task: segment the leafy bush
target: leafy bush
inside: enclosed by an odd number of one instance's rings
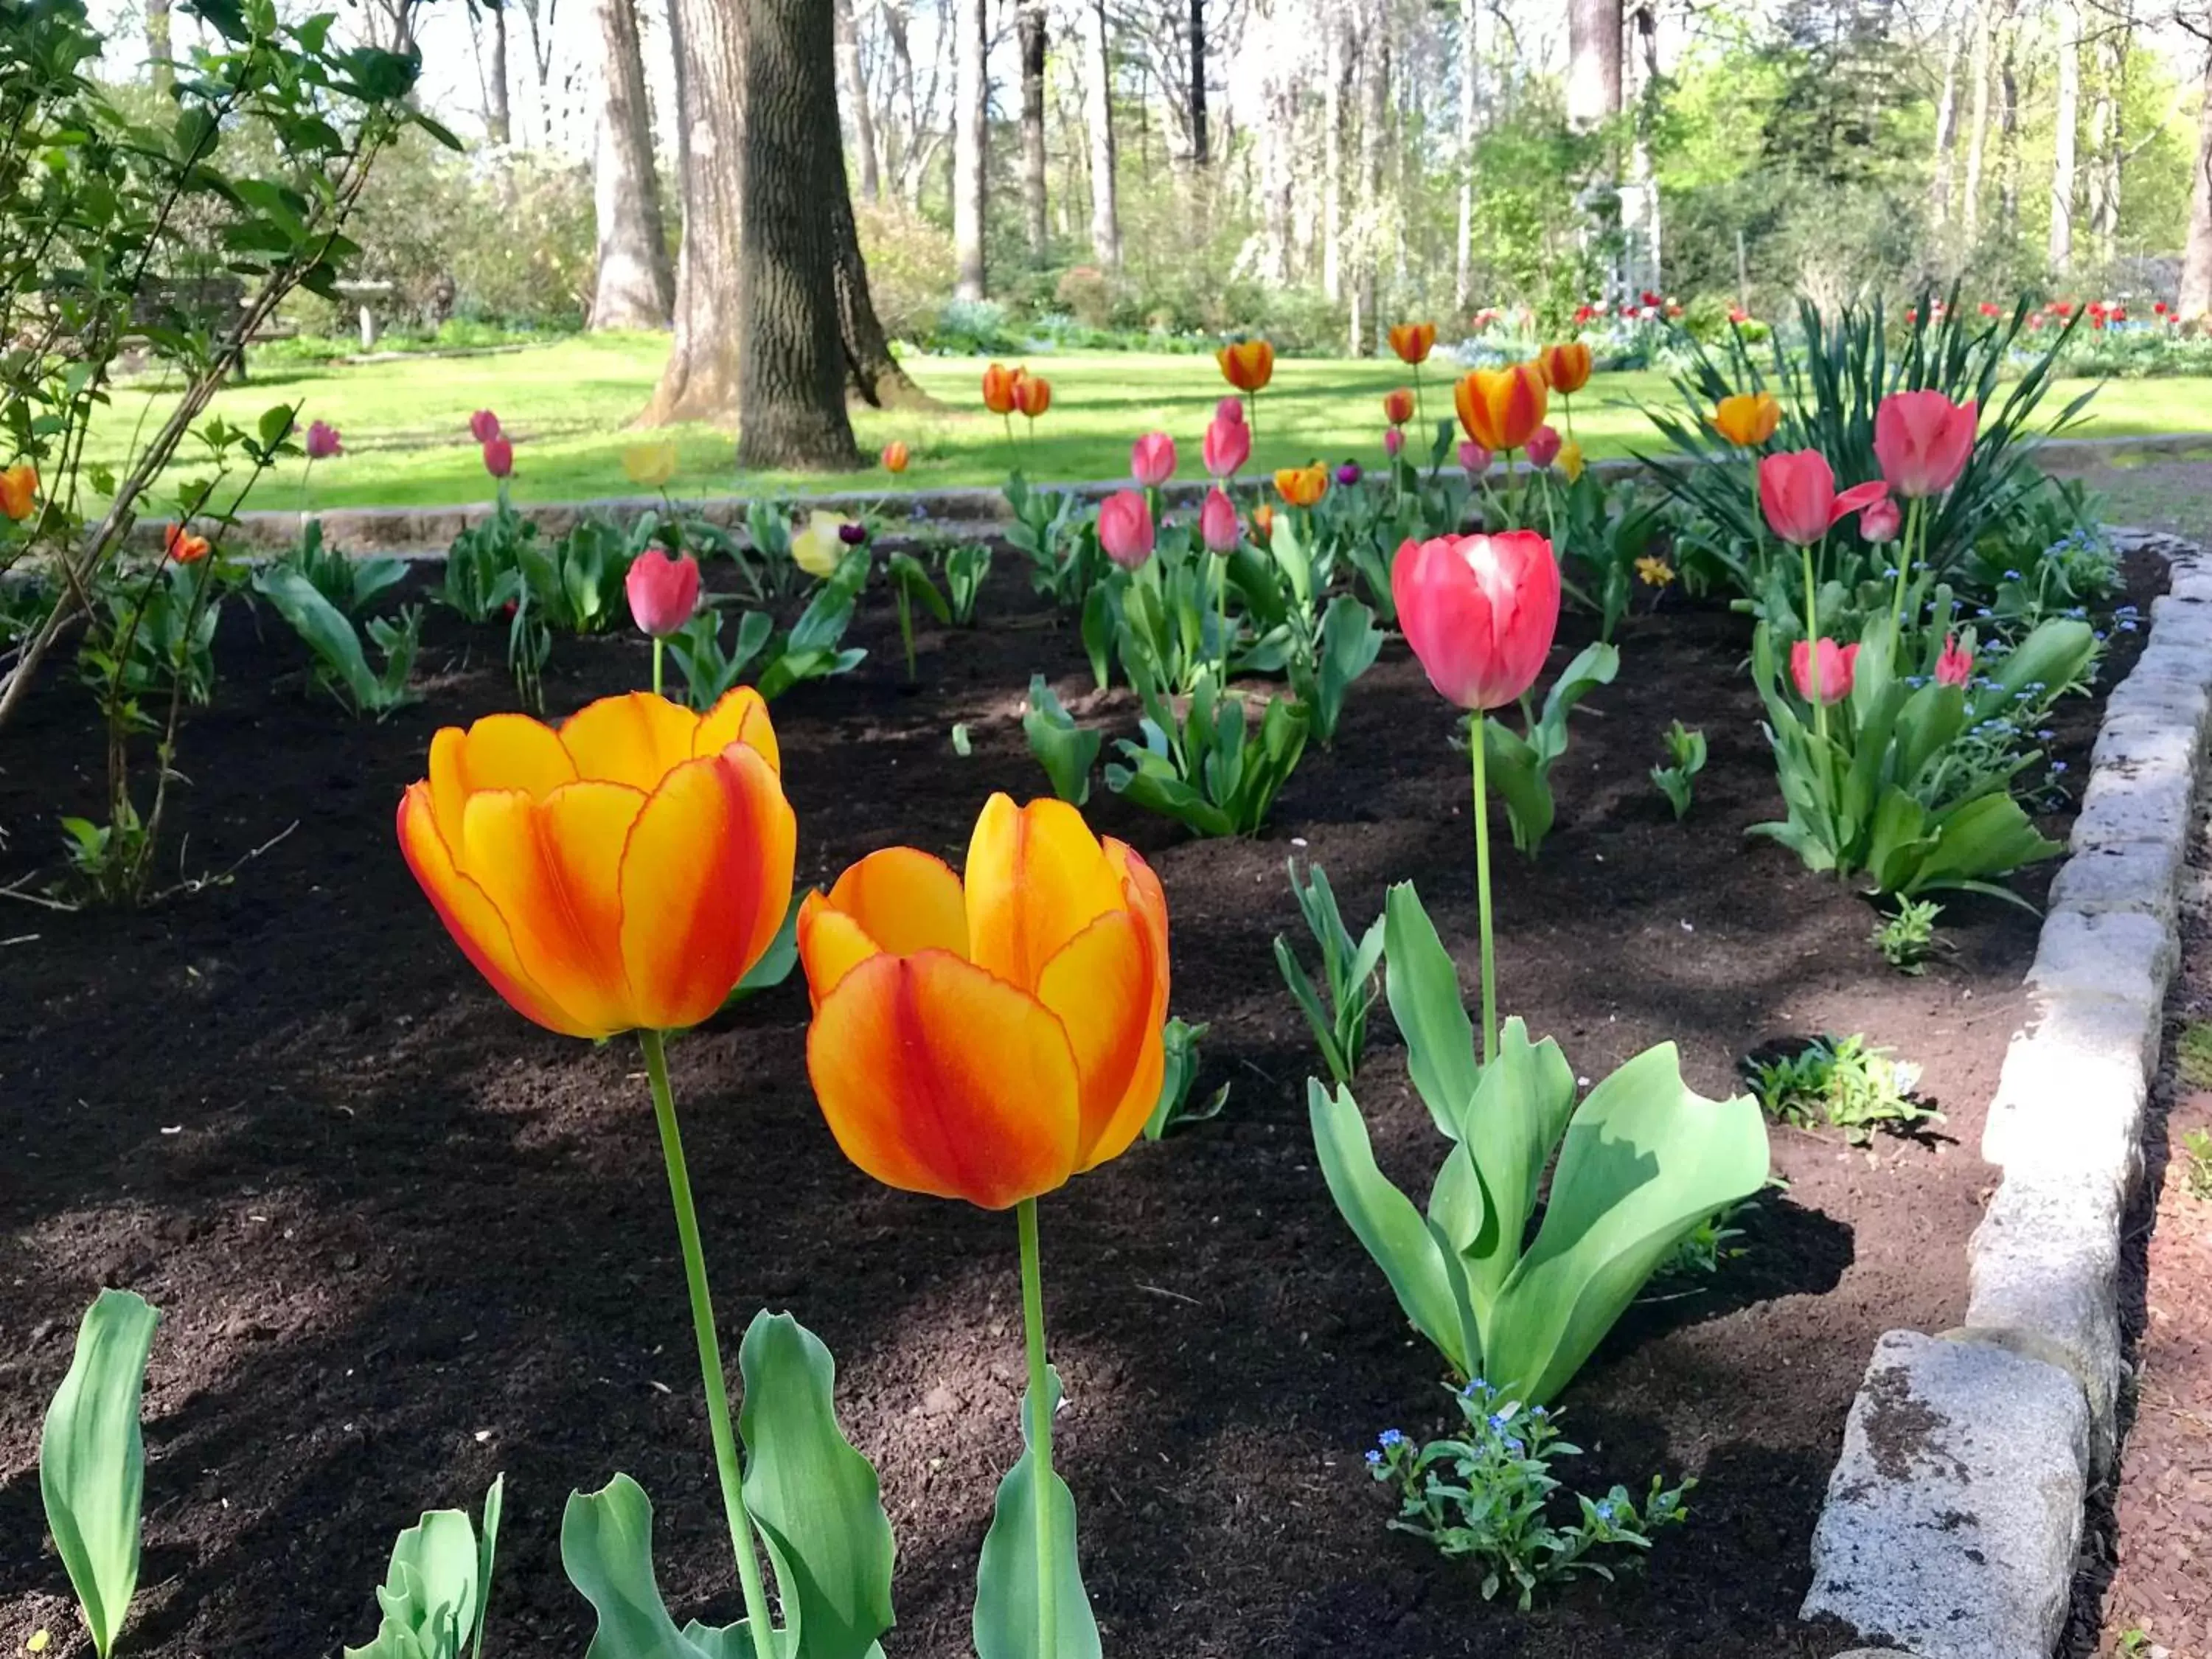
[[[1109,764],[1104,771],[1109,788],[1144,809],[1173,818],[1203,837],[1254,834],[1264,824],[1275,799],[1294,770],[1306,744],[1309,717],[1301,705],[1270,697],[1254,731],[1243,698],[1218,692],[1211,674],[1201,676],[1180,716],[1160,686],[1139,671],[1139,695],[1143,706],[1142,741],[1116,740],[1123,762]]]
[[[1877,925],[1870,938],[1887,964],[1900,972],[1915,976],[1922,975],[1938,943],[1935,927],[1942,914],[1942,906],[1933,901],[1899,899],[1895,911]]]
[[[1851,1144],[1866,1144],[1876,1127],[1910,1129],[1925,1122],[1942,1122],[1942,1115],[1914,1097],[1918,1068],[1891,1060],[1887,1051],[1871,1047],[1862,1034],[1838,1039],[1817,1037],[1796,1053],[1746,1062],[1746,1074],[1767,1115],[1799,1128],[1825,1125],[1843,1129]]]
[[[861,249],[867,265],[870,297],[887,335],[894,339],[921,343],[936,341],[944,298],[954,286],[955,266],[950,235],[928,220],[888,197],[873,204],[855,198],[854,205]]]

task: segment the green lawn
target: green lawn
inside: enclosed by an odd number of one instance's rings
[[[483,498],[490,492],[465,423],[474,409],[494,408],[519,441],[514,492],[520,501],[569,500],[635,493],[620,459],[666,349],[665,336],[599,336],[496,355],[309,369],[270,368],[218,398],[218,412],[246,425],[272,402],[301,400],[301,420],[325,418],[341,428],[347,453],[314,469],[312,501],[317,507],[451,504]],[[1196,473],[1199,439],[1213,402],[1227,391],[1209,356],[1077,353],[1033,361],[1054,384],[1054,399],[1030,448],[1015,425],[1023,465],[1034,478],[1105,479],[1125,473],[1129,440],[1154,427],[1170,431],[1182,451],[1184,477]],[[1283,360],[1260,403],[1255,465],[1265,470],[1314,458],[1379,459],[1382,394],[1409,378],[1396,361]],[[870,455],[894,436],[910,442],[914,463],[898,484],[909,488],[998,483],[1009,468],[1002,425],[979,408],[980,359],[920,358],[909,367],[945,409],[913,416],[856,412],[859,441]],[[2106,436],[2212,431],[2212,379],[2117,381],[2100,392],[2085,432]],[[896,487],[878,468],[854,475],[738,475],[729,435],[702,426],[677,429],[682,465],[671,489],[678,495]],[[1575,428],[1591,456],[1621,453],[1650,432],[1638,404],[1670,398],[1663,375],[1639,373],[1596,377],[1575,403]],[[143,387],[123,389],[92,443],[93,459],[118,464],[134,432],[152,429],[163,398]],[[252,505],[282,508],[301,503],[298,465],[264,482]],[[1439,376],[1425,388],[1431,418],[1449,413],[1449,388]],[[2055,412],[2074,390],[2062,385],[2049,405]]]

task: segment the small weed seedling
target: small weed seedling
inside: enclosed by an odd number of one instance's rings
[[[1923,1123],[1943,1121],[1942,1114],[1913,1098],[1918,1068],[1893,1060],[1886,1051],[1871,1047],[1862,1034],[1838,1039],[1817,1037],[1796,1054],[1746,1064],[1746,1075],[1766,1113],[1778,1121],[1801,1128],[1825,1125],[1842,1129],[1851,1145],[1866,1145],[1877,1126],[1906,1130]]]
[[[1164,1027],[1164,1066],[1160,1096],[1142,1132],[1146,1139],[1156,1141],[1172,1128],[1212,1119],[1224,1108],[1231,1086],[1226,1081],[1200,1103],[1190,1098],[1200,1066],[1199,1044],[1210,1028],[1206,1024],[1191,1024],[1178,1018],[1171,1018]]]
[[[2212,1090],[2212,1023],[2193,1022],[2185,1026],[2177,1046],[2177,1066],[2181,1080],[2191,1089]]]
[[[1612,1580],[1615,1567],[1637,1565],[1637,1557],[1593,1559],[1589,1552],[1603,1545],[1648,1552],[1652,1533],[1686,1518],[1685,1495],[1696,1483],[1689,1479],[1670,1490],[1656,1475],[1642,1509],[1622,1486],[1600,1498],[1571,1493],[1581,1516],[1573,1525],[1556,1527],[1545,1513],[1562,1485],[1549,1471],[1553,1457],[1581,1455],[1579,1449],[1559,1439],[1556,1416],[1502,1396],[1480,1378],[1455,1393],[1467,1427],[1465,1434],[1419,1446],[1396,1430],[1386,1431],[1365,1459],[1373,1478],[1398,1490],[1401,1508],[1390,1527],[1431,1540],[1446,1557],[1471,1559],[1483,1573],[1481,1594],[1492,1599],[1510,1580],[1522,1611],[1528,1609],[1539,1588],[1585,1571]]]
[[[1871,934],[1870,939],[1889,965],[1904,974],[1920,975],[1940,944],[1935,927],[1942,915],[1942,905],[1933,901],[1899,897],[1896,912],[1884,918]]]
[[[1707,741],[1701,730],[1685,728],[1680,720],[1675,720],[1664,737],[1669,763],[1650,769],[1650,777],[1668,800],[1678,822],[1685,817],[1692,804],[1694,777],[1704,769],[1707,759]]]
[[[2197,1200],[2212,1201],[2212,1130],[2199,1128],[2186,1132],[2182,1138],[2183,1178],[2186,1190]]]
[[[1672,1254],[1662,1261],[1653,1275],[1654,1284],[1662,1279],[1692,1279],[1716,1275],[1723,1263],[1744,1255],[1747,1248],[1738,1242],[1745,1237],[1741,1228],[1732,1224],[1745,1209],[1756,1206],[1752,1200],[1741,1204],[1729,1206],[1715,1213],[1678,1244]]]

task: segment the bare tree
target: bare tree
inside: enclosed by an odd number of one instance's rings
[[[660,195],[654,160],[648,98],[634,0],[594,0],[604,61],[594,173],[594,203],[597,229],[596,285],[588,322],[592,330],[666,328],[671,322],[674,286],[661,216]]]
[[[852,0],[834,0],[837,76],[845,117],[853,128],[853,146],[862,199],[873,204],[881,191],[877,138],[866,76],[863,71],[858,28]]]
[[[1970,246],[1978,240],[1980,228],[1980,205],[1993,86],[1994,30],[1990,11],[1995,0],[1977,0],[1972,53],[1972,102],[1966,166],[1961,219],[1965,240]]]
[[[1322,262],[1323,292],[1333,303],[1344,298],[1343,261],[1346,82],[1350,58],[1347,21],[1337,8],[1330,7],[1322,26],[1326,32],[1323,118],[1324,143]]]
[[[492,146],[504,148],[513,143],[511,106],[507,79],[507,31],[504,5],[489,0],[471,0],[466,11],[477,55],[486,142]]]
[[[1624,7],[1621,0],[1568,0],[1570,46],[1566,98],[1569,123],[1579,130],[1589,131],[1613,119],[1622,108]]]
[[[1206,0],[1188,0],[1188,118],[1191,163],[1197,167],[1205,167],[1210,161],[1206,80],[1207,37]]]
[[[2060,0],[2053,155],[2047,255],[2051,270],[2063,275],[2071,270],[2077,179],[2076,144],[2080,117],[2080,63],[2083,21],[2081,0]]]
[[[987,283],[985,240],[988,88],[986,0],[957,0],[953,22],[957,58],[954,119],[953,216],[957,297],[971,302],[983,299]]]
[[[159,94],[166,94],[173,88],[172,0],[145,0],[144,23],[153,88]]]
[[[1474,157],[1480,106],[1480,0],[1461,0],[1456,44],[1458,82],[1457,125],[1459,178],[1455,240],[1454,302],[1455,310],[1465,312],[1471,303]]]
[[[2208,48],[2201,85],[2201,107],[2195,149],[2184,259],[2179,279],[2177,309],[2183,317],[2196,321],[2212,313],[2212,48]],[[2192,23],[2188,26],[2203,39],[2204,26]]]
[[[1017,23],[1022,73],[1022,107],[1023,193],[1026,242],[1032,262],[1042,266],[1049,252],[1045,82],[1047,67],[1048,19],[1044,0],[1023,0]]]
[[[2007,239],[2015,236],[2019,218],[2021,161],[2019,143],[2018,27],[2016,21],[2008,21],[2004,31],[1999,62],[1998,87],[1999,100],[1998,143],[1999,223]]]
[[[678,176],[683,207],[684,233],[678,260],[672,349],[641,423],[657,425],[694,420],[728,422],[737,411],[739,374],[743,171],[740,149],[745,118],[745,23],[736,0],[669,0],[669,20],[676,65]]]
[[[1937,26],[1943,36],[1943,69],[1936,110],[1936,125],[1929,191],[1929,222],[1940,233],[1948,223],[1954,191],[1954,170],[1958,125],[1958,78],[1966,30],[1954,25],[1954,15],[1948,7]]]
[[[1382,191],[1382,154],[1385,143],[1392,42],[1386,9],[1378,6],[1363,30],[1357,55],[1359,97],[1358,165],[1358,200],[1352,228],[1352,252],[1353,269],[1348,321],[1349,356],[1363,356],[1373,354],[1376,339],[1377,260]]]
[[[1112,96],[1112,66],[1104,0],[1085,0],[1084,21],[1087,35],[1085,67],[1086,118],[1090,130],[1090,164],[1092,202],[1091,235],[1094,254],[1099,264],[1109,272],[1120,270],[1122,261],[1116,174],[1117,161]]]

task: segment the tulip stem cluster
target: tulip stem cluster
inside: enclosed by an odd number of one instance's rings
[[[1058,1630],[1057,1576],[1053,1523],[1053,1407],[1047,1360],[1036,1200],[1030,1197],[1017,1206],[1028,1385],[1026,1395],[1036,1463],[1032,1508],[1035,1520],[1039,1659],[1054,1659]]]
[[[1475,833],[1482,1009],[1482,1054],[1485,1066],[1496,1057],[1498,1026],[1497,1006],[1486,787],[1486,713],[1478,710],[1470,726],[1474,830]]]
[[[1893,634],[1902,640],[1905,599],[1912,568],[1916,547],[1919,546],[1923,531],[1924,498],[1916,496],[1911,500],[1907,511],[1905,530],[1900,553],[1893,604]]]
[[[1811,699],[1814,706],[1817,734],[1823,739],[1826,737],[1827,702],[1821,681],[1821,670],[1819,659],[1820,635],[1817,618],[1818,585],[1815,554],[1810,543],[1801,545],[1805,590],[1806,623],[1805,636],[1808,655]]]
[[[755,1659],[776,1659],[773,1630],[764,1585],[741,1487],[740,1471],[723,1367],[686,1162],[667,1071],[664,1038],[658,1030],[641,1030],[637,1034],[646,1062],[678,1227],[706,1397],[716,1466],[736,1557]]]

